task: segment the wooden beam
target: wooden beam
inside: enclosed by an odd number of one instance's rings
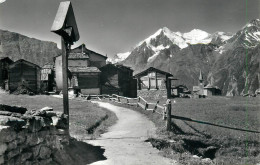
[[[69,108],[68,91],[68,52],[69,54],[68,49],[69,51],[67,43],[64,40],[62,36],[61,38],[62,55],[62,72],[63,88],[63,100],[64,114],[68,115],[68,129],[69,127]]]

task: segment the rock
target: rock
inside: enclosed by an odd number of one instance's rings
[[[28,134],[27,137],[25,144],[29,146],[34,146],[43,142],[44,141],[44,137],[41,137],[37,135],[39,134],[32,133],[30,134]]]
[[[45,107],[39,110],[42,111],[47,111],[45,112],[49,111],[53,111],[53,108],[49,107]]]
[[[38,132],[43,126],[44,120],[43,118],[38,116],[34,116],[33,118],[29,119],[29,123],[28,130],[31,132]]]
[[[49,158],[52,152],[51,149],[43,145],[38,145],[32,148],[33,156],[35,158],[45,159]]]
[[[27,161],[26,160],[31,158],[32,157],[32,153],[30,152],[25,152],[23,153],[22,153],[20,157],[20,161],[23,163]]]
[[[3,155],[7,149],[8,147],[5,143],[1,143],[0,146],[0,155]],[[1,164],[1,163],[0,162],[0,164]]]
[[[1,126],[0,124],[0,142],[10,142],[14,140],[15,139],[17,135],[13,128],[12,128],[9,126]]]
[[[67,129],[68,127],[67,123],[67,119],[54,116],[52,118],[53,127],[54,125],[56,128]]]
[[[16,137],[17,141],[17,144],[20,144],[25,142],[26,138],[25,132],[26,133],[28,133],[24,130],[23,130],[18,133],[17,134],[17,139]]]
[[[0,164],[4,164],[4,156],[0,156]]]
[[[10,126],[14,128],[15,129],[19,129],[23,127],[25,124],[26,126],[26,122],[23,120],[19,118],[8,116],[0,116],[0,125],[6,126]]]
[[[12,112],[6,111],[0,111],[0,115],[9,116],[13,115],[12,114]]]
[[[11,116],[14,117],[21,118],[22,114],[18,113],[12,113]]]
[[[41,165],[47,165],[52,164],[51,161],[52,163],[52,159],[50,158],[48,159],[42,160],[38,163]]]
[[[7,150],[9,151],[15,149],[17,146],[17,140],[15,140],[13,141],[8,143]]]
[[[18,113],[24,114],[27,110],[26,108],[17,106],[12,106],[1,104],[0,105],[0,110],[2,111],[6,111]]]
[[[46,111],[46,117],[50,117],[57,116],[57,114],[55,112],[51,111]]]
[[[13,150],[8,152],[7,156],[8,160],[12,159],[13,158],[20,153],[20,148],[17,148]]]

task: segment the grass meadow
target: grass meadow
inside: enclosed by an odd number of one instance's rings
[[[92,139],[98,137],[101,133],[105,132],[108,127],[112,125],[116,122],[117,118],[115,114],[105,109],[101,108],[96,104],[94,104],[89,101],[83,99],[79,99],[75,99],[69,100],[70,122],[70,134],[74,137],[79,140],[88,139]],[[52,96],[42,95],[29,96],[27,95],[13,95],[5,93],[0,93],[0,104],[3,104],[15,106],[21,106],[26,108],[29,110],[36,109],[40,109],[47,106],[52,107],[54,111],[58,111],[63,112],[63,102],[62,98],[57,98]]]
[[[171,119],[173,123],[171,132],[165,131],[165,121],[162,120],[162,116],[150,111],[145,111],[138,107],[132,106],[133,109],[144,114],[155,123],[158,129],[159,139],[151,138],[150,141],[156,147],[161,150],[163,155],[177,160],[182,164],[197,165],[215,164],[224,165],[255,165],[260,162],[260,134],[224,128],[203,124],[175,119]],[[259,131],[260,133],[260,97],[251,98],[245,97],[220,97],[211,97],[198,99],[180,98],[171,99],[172,101],[172,114],[175,115],[191,118],[193,119],[236,128]],[[149,102],[155,103],[158,99],[160,105],[165,105],[167,98],[144,98]],[[206,159],[204,158],[211,158],[211,160]]]

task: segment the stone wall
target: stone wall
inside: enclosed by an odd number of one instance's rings
[[[146,97],[158,99],[164,97],[162,98],[167,98],[167,91],[165,90],[137,90],[137,96],[142,96],[140,97],[146,98]]]
[[[52,108],[46,107],[42,109],[38,110],[30,110],[30,111],[25,108],[19,107],[13,107],[5,105],[0,105],[0,164],[17,164],[21,165],[40,164],[55,164],[55,153],[63,150],[64,145],[69,143],[69,136],[67,126],[67,116],[62,113],[58,112],[54,112]]]

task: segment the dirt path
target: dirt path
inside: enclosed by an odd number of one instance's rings
[[[116,106],[109,103],[100,102],[96,102],[100,106],[112,111],[116,114],[118,118],[118,122],[113,126],[109,128],[108,132],[104,134],[99,138],[95,140],[85,141],[90,144],[97,146],[102,146],[105,150],[104,154],[107,160],[95,162],[90,165],[176,165],[175,161],[163,157],[157,154],[159,151],[151,146],[151,144],[144,142],[147,138],[155,136],[155,125],[150,121],[143,115],[139,113],[129,109]]]

